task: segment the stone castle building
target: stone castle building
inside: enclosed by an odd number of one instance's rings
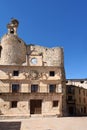
[[[19,23],[16,19],[11,19],[11,23],[7,24],[7,26],[8,32],[2,37],[0,45],[0,116],[4,115],[5,116],[28,116],[28,117],[33,115],[50,116],[65,116],[66,114],[66,82],[65,77],[64,62],[63,49],[59,47],[52,48],[48,48],[36,45],[32,45],[32,44],[28,45],[21,39],[19,38],[17,34],[17,30]]]
[[[63,48],[58,47],[52,48],[48,48],[36,45],[31,44],[27,45],[23,40],[18,37],[17,30],[19,24],[18,20],[14,19],[13,18],[9,24],[7,24],[7,26],[8,32],[1,38],[0,45],[0,120],[4,115],[4,117],[8,116],[19,117],[19,116],[28,117],[35,115],[40,116],[58,116],[56,117],[63,116],[86,116],[87,114],[87,79],[68,79],[66,80],[65,76],[64,63],[64,59]]]

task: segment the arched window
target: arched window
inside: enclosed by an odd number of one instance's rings
[[[11,35],[12,34],[14,34],[14,29],[12,27],[10,30]]]

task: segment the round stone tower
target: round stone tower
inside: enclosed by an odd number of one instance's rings
[[[8,33],[3,36],[1,40],[0,49],[0,65],[21,65],[22,63],[26,61],[26,45],[23,41],[23,40],[20,39],[17,34],[17,29],[19,24],[18,20],[14,19],[13,20],[12,18],[11,23],[7,24],[8,32]]]

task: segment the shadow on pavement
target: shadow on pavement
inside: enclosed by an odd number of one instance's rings
[[[0,130],[20,130],[21,126],[21,122],[0,122]]]

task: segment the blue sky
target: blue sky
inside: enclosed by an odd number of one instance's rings
[[[20,24],[18,30],[18,35],[28,44],[32,43],[48,47],[52,47],[59,46],[64,48],[64,60],[65,66],[66,78],[87,78],[87,58],[86,60],[87,54],[87,0],[0,0],[0,37],[2,37],[7,31],[7,30],[6,26],[9,22],[11,18],[16,18],[19,20]]]

